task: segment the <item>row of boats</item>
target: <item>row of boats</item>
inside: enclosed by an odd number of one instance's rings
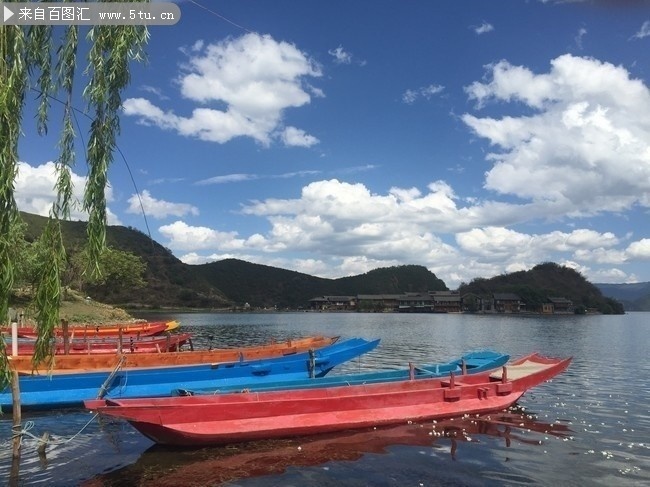
[[[125,419],[154,442],[170,445],[197,446],[318,433],[498,411],[513,405],[526,391],[563,372],[572,360],[551,358],[535,354],[512,360],[509,355],[489,350],[474,351],[444,363],[409,365],[401,369],[381,370],[350,374],[328,374],[336,367],[375,349],[380,341],[360,338],[308,337],[252,347],[189,351],[98,353],[54,355],[51,363],[34,365],[23,356],[10,357],[11,366],[18,372],[21,404],[26,408],[84,407],[106,417]],[[0,405],[5,410],[12,405],[11,389],[0,390]]]

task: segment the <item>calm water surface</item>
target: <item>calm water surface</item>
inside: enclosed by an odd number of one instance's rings
[[[18,480],[12,485],[76,486],[194,486],[215,485],[246,486],[461,486],[522,485],[574,486],[595,485],[650,485],[650,313],[630,313],[620,316],[569,316],[565,317],[367,314],[271,313],[267,314],[184,314],[145,316],[150,319],[178,319],[185,331],[193,332],[195,346],[235,346],[316,334],[383,339],[377,350],[332,372],[336,374],[361,370],[403,367],[410,361],[417,363],[445,361],[472,349],[491,348],[517,356],[536,351],[553,356],[574,356],[573,362],[565,374],[528,392],[512,411],[450,421],[429,422],[319,436],[248,443],[219,448],[177,449],[157,447],[123,421],[101,421],[81,409],[22,415],[31,436],[25,437]],[[11,467],[10,451],[11,417],[0,417],[0,478],[9,486]],[[47,431],[52,437],[44,458],[36,454],[37,438]]]

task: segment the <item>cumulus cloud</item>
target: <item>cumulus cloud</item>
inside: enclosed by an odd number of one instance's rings
[[[37,166],[32,166],[25,162],[18,162],[18,173],[15,182],[15,199],[19,210],[43,216],[48,216],[56,199],[56,191],[55,187],[57,179],[55,163],[51,161]],[[71,171],[71,179],[73,186],[73,203],[70,216],[72,220],[86,221],[89,215],[82,210],[82,204],[86,178]],[[121,221],[111,209],[107,207],[107,220],[109,225],[120,225]],[[108,203],[113,201],[112,189],[109,184],[104,192]]]
[[[641,259],[650,258],[650,240],[642,240],[629,246],[627,251],[619,250],[621,240],[611,232],[599,232],[589,229],[529,234],[506,227],[493,225],[478,226],[492,215],[503,213],[498,210],[459,206],[453,190],[442,181],[431,183],[424,192],[416,188],[392,188],[385,194],[372,193],[365,185],[330,180],[311,183],[304,187],[298,199],[270,199],[251,203],[242,209],[242,214],[266,218],[271,228],[267,232],[243,238],[234,233],[224,233],[201,227],[193,227],[179,222],[161,229],[170,239],[168,246],[177,251],[186,252],[185,262],[211,261],[218,256],[235,254],[250,261],[279,266],[326,277],[338,277],[366,272],[377,267],[396,265],[405,262],[425,265],[452,287],[475,278],[528,269],[542,261],[569,262],[574,267],[590,272],[586,264],[620,265],[632,258]],[[297,254],[310,255],[310,259],[288,258]],[[202,257],[204,249],[210,252]]]
[[[308,134],[304,131],[295,127],[287,127],[282,131],[281,138],[285,146],[298,147],[310,147],[320,142],[316,137],[315,137]]]
[[[592,230],[582,229],[575,230],[569,233],[555,231],[545,234],[525,234],[511,229],[500,227],[488,227],[484,228],[476,228],[456,234],[456,240],[461,250],[469,254],[479,256],[483,262],[508,262],[512,265],[517,262],[521,262],[524,268],[529,267],[554,255],[565,253],[576,255],[594,249],[610,248],[619,243],[618,239],[611,232],[599,233]]]
[[[641,80],[633,79],[624,68],[589,58],[576,57],[567,54],[552,60],[549,73],[535,74],[527,68],[503,61],[488,67],[489,82],[474,82],[465,89],[469,97],[477,102],[477,108],[485,108],[489,102],[517,102],[533,110],[532,114],[505,116],[499,119],[465,114],[462,119],[478,137],[487,139],[495,150],[486,157],[494,165],[486,174],[485,187],[500,194],[515,195],[536,204],[544,203],[551,213],[574,216],[626,210],[634,205],[650,206],[650,92]]]
[[[170,216],[181,217],[188,214],[195,215],[199,214],[198,208],[192,205],[183,203],[174,203],[153,198],[148,190],[144,190],[139,197],[136,193],[127,200],[129,206],[125,212],[133,214],[139,214],[143,212],[148,216],[158,219],[162,219]]]
[[[645,238],[638,241],[631,243],[626,250],[626,254],[632,258],[636,259],[645,260],[650,260],[650,239]]]
[[[243,241],[237,238],[237,232],[221,232],[202,226],[191,226],[181,221],[177,221],[173,223],[159,227],[159,231],[163,236],[169,240],[169,246],[174,249],[182,249],[188,251],[193,251],[218,248],[225,248],[230,250],[242,248]]]
[[[311,102],[310,92],[320,97],[323,93],[308,86],[305,80],[321,76],[320,67],[293,44],[274,40],[271,36],[250,33],[238,38],[229,38],[214,44],[197,43],[187,52],[188,58],[177,81],[183,97],[198,104],[205,105],[213,104],[218,107],[201,106],[194,109],[190,115],[179,115],[170,110],[164,110],[144,98],[132,98],[125,100],[123,107],[125,115],[137,117],[141,123],[176,132],[180,135],[218,143],[225,143],[237,137],[249,137],[266,146],[271,143],[287,108],[303,106]],[[316,139],[305,134],[302,141],[315,143]]]
[[[271,198],[247,203],[240,209],[243,216],[265,219],[268,230],[246,237],[201,227],[191,227],[181,222],[161,229],[169,239],[169,247],[186,253],[188,262],[228,255],[327,277],[362,273],[375,268],[407,262],[425,265],[452,288],[471,279],[527,269],[543,261],[553,261],[574,268],[594,282],[634,282],[635,274],[623,271],[625,265],[650,261],[650,239],[641,237],[630,242],[631,235],[620,237],[613,232],[578,227],[580,220],[588,215],[650,207],[650,96],[644,82],[632,78],[626,69],[593,59],[564,55],[552,60],[548,72],[535,73],[525,66],[514,66],[504,60],[488,67],[488,77],[466,87],[467,96],[476,104],[476,113],[465,113],[461,118],[473,135],[489,143],[484,186],[491,191],[491,198],[469,198],[459,194],[446,181],[438,180],[421,187],[394,187],[380,193],[363,184],[331,179],[310,182],[293,198]],[[533,233],[525,231],[526,224],[550,220],[571,222],[573,229]],[[495,105],[502,118],[494,118],[485,113]],[[244,174],[229,179],[247,179]]]

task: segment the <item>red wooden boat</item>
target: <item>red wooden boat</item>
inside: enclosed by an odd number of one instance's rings
[[[335,343],[340,337],[312,336],[249,346],[204,350],[182,351],[162,353],[155,352],[147,353],[103,354],[88,354],[56,355],[52,364],[47,360],[35,367],[30,356],[21,355],[9,358],[9,362],[12,369],[20,373],[27,373],[38,372],[50,374],[57,374],[96,371],[112,371],[124,356],[122,369],[219,363],[261,359],[290,355],[320,348]]]
[[[68,354],[115,354],[119,352],[128,353],[156,353],[177,351],[191,339],[192,335],[188,333],[178,333],[174,334],[150,336],[118,340],[118,338],[78,339],[70,340]],[[18,355],[34,355],[35,341],[29,341],[20,341],[18,345]],[[57,339],[53,348],[54,354],[62,356],[65,352],[62,339]],[[12,349],[11,343],[7,343],[7,351],[9,355]]]
[[[516,402],[525,392],[564,371],[572,359],[550,359],[535,353],[507,364],[501,371],[459,376],[452,375],[449,379],[428,379],[311,389],[226,394],[222,395],[171,397],[165,398],[85,401],[85,406],[103,415],[124,418],[143,434],[159,444],[191,446],[214,445],[242,441],[320,433],[436,418],[446,418],[467,414],[477,414],[505,409]]]
[[[68,325],[68,335],[71,339],[78,338],[86,339],[112,337],[116,338],[120,336],[124,339],[134,338],[157,335],[178,328],[179,323],[175,321],[167,322],[143,322],[112,325],[93,325],[89,324],[81,325]],[[18,336],[22,338],[37,338],[38,331],[32,327],[18,327]],[[53,334],[57,337],[63,337],[63,329],[60,327],[56,327]],[[3,327],[1,331],[10,337],[12,332],[10,327]]]

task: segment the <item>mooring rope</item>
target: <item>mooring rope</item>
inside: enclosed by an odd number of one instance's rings
[[[92,417],[77,433],[66,439],[57,439],[53,440],[50,436],[45,442],[42,438],[31,433],[31,431],[35,425],[34,421],[26,421],[22,429],[17,431],[16,428],[12,428],[12,442],[16,437],[20,437],[21,445],[25,436],[31,437],[33,439],[37,442],[36,447],[37,449],[41,444],[45,443],[52,449],[68,443],[75,439],[78,436],[98,417],[98,413],[95,413]]]
[[[118,362],[113,370],[109,375],[106,380],[102,385],[97,395],[97,399],[101,399],[108,390],[115,376],[125,362],[126,358],[124,354],[120,354]]]

